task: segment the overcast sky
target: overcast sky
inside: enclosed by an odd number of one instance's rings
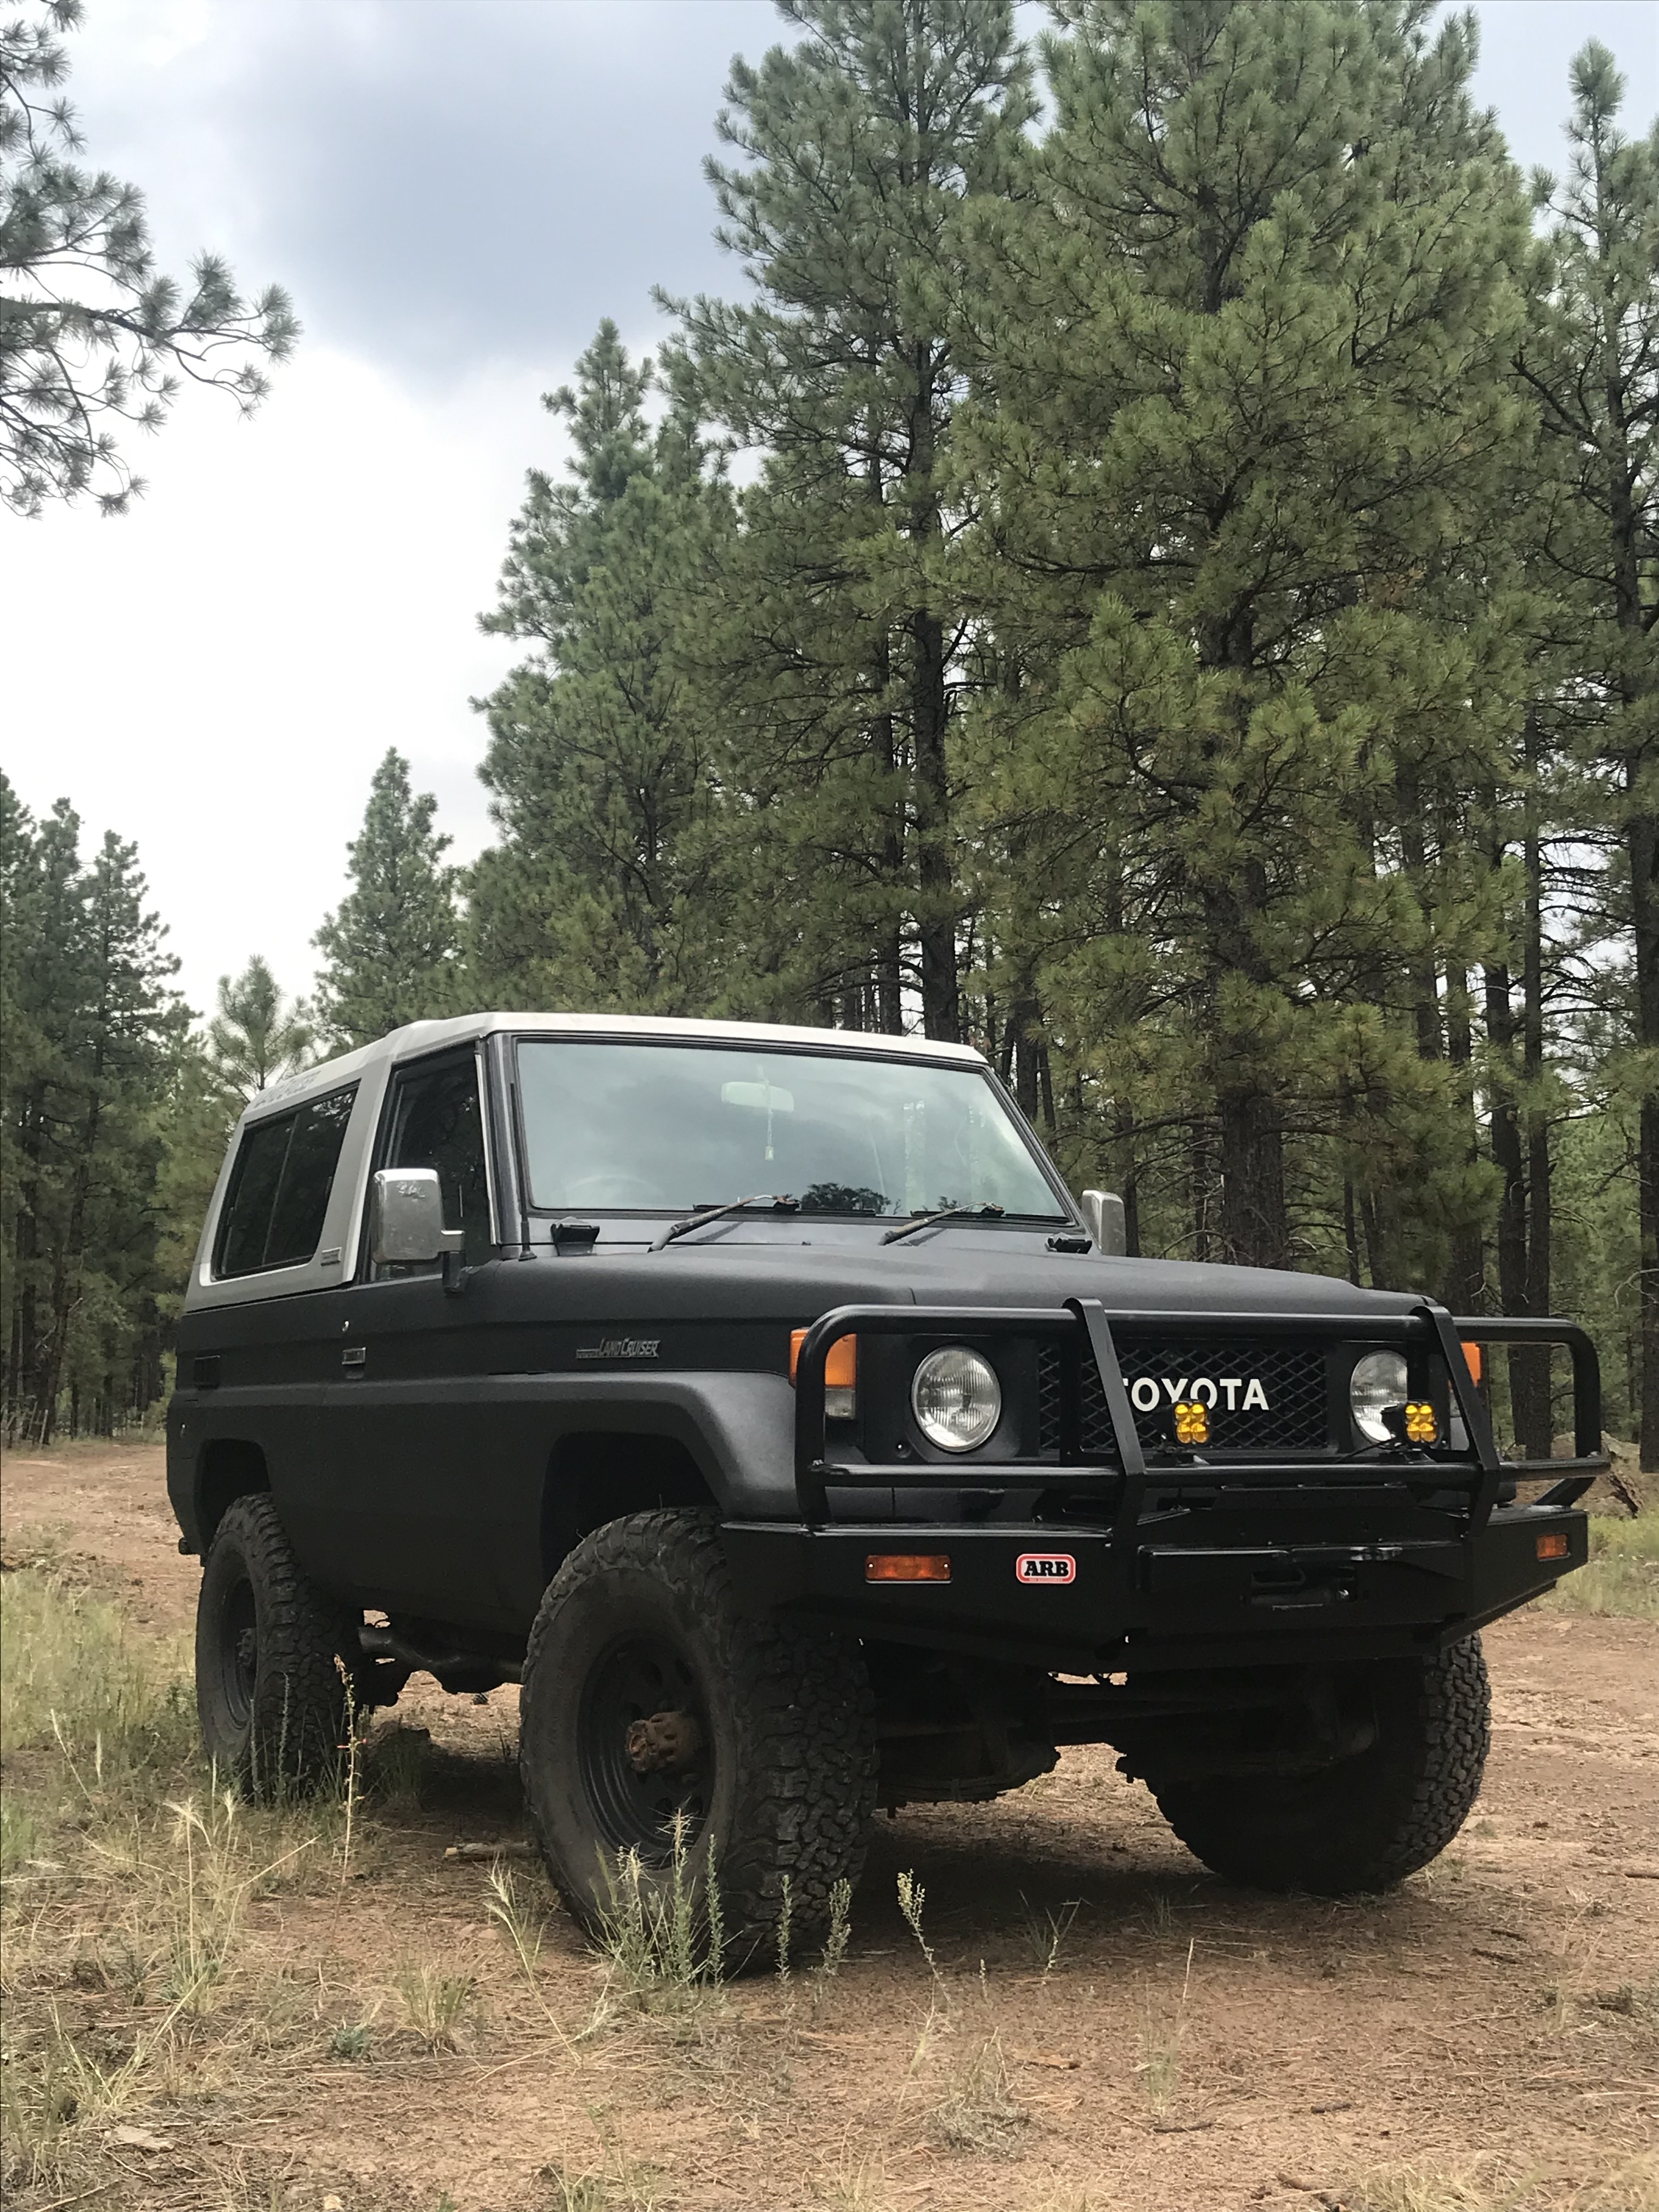
[[[193,1006],[210,1005],[216,977],[262,951],[290,989],[309,986],[315,927],[337,899],[373,768],[389,744],[406,753],[464,860],[490,834],[476,769],[484,727],[467,703],[505,673],[512,646],[479,635],[526,465],[556,461],[559,448],[538,395],[562,381],[604,313],[642,348],[662,331],[649,288],[733,289],[738,272],[711,240],[712,204],[699,172],[732,54],[756,57],[781,33],[769,0],[89,0],[70,84],[93,161],[145,190],[164,266],[179,269],[202,246],[225,252],[245,286],[283,283],[306,326],[301,347],[251,423],[215,395],[186,395],[164,432],[133,453],[150,486],[124,520],[76,507],[29,524],[0,514],[3,762],[28,805],[70,796],[93,839],[108,827],[136,840]],[[1659,103],[1659,9],[1651,0],[1481,0],[1480,96],[1494,107],[1521,161],[1561,166],[1569,56],[1590,35],[1611,46],[1631,82],[1626,124],[1644,129]]]

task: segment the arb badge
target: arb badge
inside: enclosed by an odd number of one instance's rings
[[[1016,1577],[1022,1583],[1068,1583],[1075,1580],[1077,1571],[1075,1556],[1062,1553],[1028,1553],[1019,1554],[1016,1561]]]

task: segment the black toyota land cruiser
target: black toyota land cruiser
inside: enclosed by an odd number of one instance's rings
[[[914,1801],[983,1801],[1051,1769],[1063,1744],[1110,1743],[1198,1856],[1237,1881],[1332,1893],[1388,1886],[1427,1863],[1456,1833],[1480,1787],[1489,1699],[1478,1632],[1585,1559],[1583,1493],[1602,1466],[1595,1353],[1568,1323],[1453,1319],[1430,1299],[1314,1276],[1123,1257],[1116,1201],[1094,1192],[1075,1205],[992,1070],[969,1048],[885,1036],[668,1019],[489,1015],[414,1026],[261,1094],[244,1115],[211,1204],[181,1324],[167,1474],[184,1549],[204,1557],[196,1664],[206,1747],[255,1790],[314,1775],[338,1757],[349,1712],[392,1703],[416,1669],[456,1692],[521,1680],[521,1765],[530,1812],[553,1880],[591,1923],[625,1853],[650,1870],[714,1854],[728,1928],[753,1944],[788,1901],[798,1927],[858,1873],[873,1810]],[[1573,1364],[1577,1452],[1531,1504],[1493,1448],[1475,1347],[1525,1335],[1567,1346]]]

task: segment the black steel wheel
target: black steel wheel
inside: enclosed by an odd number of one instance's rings
[[[1159,1783],[1154,1754],[1140,1762],[1160,1809],[1180,1840],[1212,1870],[1241,1884],[1262,1889],[1336,1895],[1385,1890],[1430,1863],[1455,1837],[1477,1798],[1490,1742],[1490,1689],[1479,1636],[1426,1658],[1384,1661],[1355,1673],[1347,1694],[1365,1698],[1374,1717],[1375,1738],[1368,1748],[1310,1775],[1250,1773]]]
[[[294,1786],[313,1786],[337,1771],[348,1722],[346,1686],[339,1668],[361,1663],[354,1626],[349,1618],[309,1581],[297,1562],[270,1497],[262,1493],[234,1500],[219,1523],[205,1560],[198,1609],[195,1656],[198,1711],[204,1749],[221,1771],[258,1796],[273,1796]]]
[[[747,1614],[737,1605],[717,1525],[696,1513],[661,1510],[621,1518],[586,1537],[565,1560],[547,1591],[530,1638],[522,1679],[520,1766],[527,1806],[550,1874],[575,1916],[597,1933],[614,1910],[621,1864],[634,1853],[647,1888],[662,1897],[677,1879],[702,1897],[712,1863],[733,1967],[760,1954],[779,1923],[787,1879],[792,1927],[803,1936],[828,1917],[833,1886],[860,1874],[874,1804],[876,1753],[872,1692],[858,1642],[821,1628]]]
[[[580,1776],[601,1829],[613,1850],[636,1852],[644,1864],[656,1869],[672,1863],[677,1837],[685,1850],[699,1838],[713,1802],[714,1761],[705,1710],[707,1702],[691,1656],[683,1647],[663,1638],[621,1637],[599,1657],[584,1686],[576,1730]],[[647,1740],[655,1723],[656,1757]],[[665,1746],[672,1716],[674,1741]]]

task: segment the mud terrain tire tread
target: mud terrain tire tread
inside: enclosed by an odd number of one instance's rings
[[[833,1886],[860,1875],[875,1807],[877,1766],[873,1695],[857,1639],[815,1626],[746,1614],[738,1605],[717,1524],[706,1514],[663,1509],[623,1516],[590,1534],[566,1557],[544,1595],[526,1648],[521,1700],[520,1773],[534,1833],[553,1881],[579,1921],[597,1930],[604,1915],[593,1888],[600,1847],[571,1817],[576,1791],[566,1775],[549,1771],[550,1741],[574,1733],[573,1714],[583,1686],[562,1661],[575,1602],[605,1579],[648,1577],[696,1622],[709,1664],[711,1700],[726,1707],[714,1726],[726,1738],[735,1785],[725,1835],[716,1839],[715,1875],[733,1964],[755,1953],[778,1928],[787,1875],[792,1934],[805,1936],[829,1920]]]
[[[356,1662],[356,1638],[348,1615],[313,1583],[299,1564],[270,1494],[254,1492],[234,1499],[219,1522],[205,1560],[198,1612],[196,1667],[199,1716],[205,1750],[256,1796],[270,1800],[295,1788],[314,1788],[334,1777],[348,1723],[347,1698],[336,1659]],[[245,1568],[254,1593],[258,1659],[251,1713],[240,1727],[218,1693],[222,1669],[213,1607],[224,1598],[235,1559]]]
[[[1298,1782],[1264,1775],[1158,1785],[1155,1771],[1148,1777],[1155,1799],[1174,1832],[1194,1855],[1223,1877],[1256,1888],[1337,1895],[1387,1890],[1432,1862],[1456,1836],[1478,1796],[1490,1744],[1490,1686],[1480,1638],[1475,1635],[1426,1660],[1381,1662],[1376,1671],[1381,1738],[1372,1749]]]

